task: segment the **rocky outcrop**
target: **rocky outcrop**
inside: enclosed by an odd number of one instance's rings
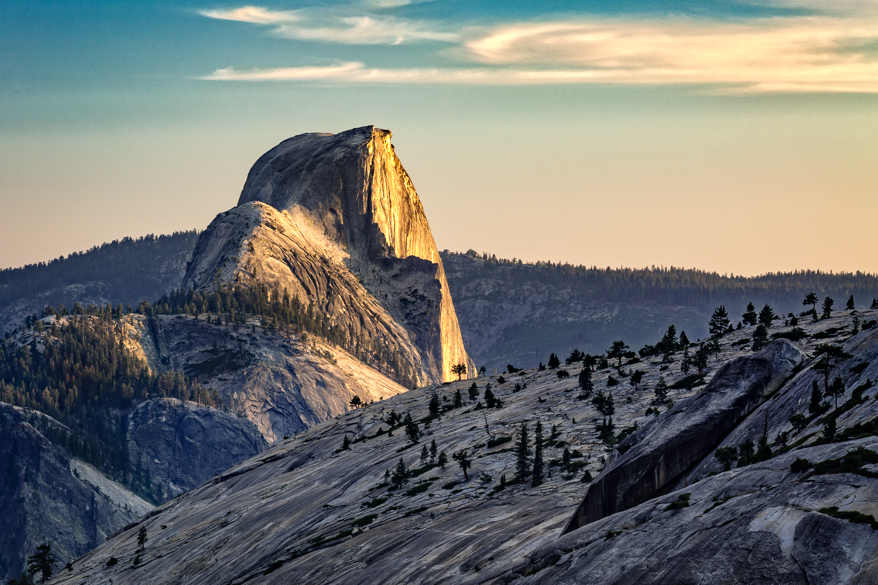
[[[0,403],[0,513],[5,528],[0,532],[0,579],[18,577],[23,570],[26,556],[34,553],[38,545],[49,541],[62,566],[104,542],[107,537],[151,509],[151,505],[87,464],[72,458],[60,447],[51,442],[28,421],[43,427],[53,427],[63,434],[65,427],[53,419],[42,414]]]
[[[164,498],[172,498],[199,485],[219,473],[261,452],[266,444],[258,430],[249,420],[215,409],[173,399],[153,399],[141,403],[129,413],[127,435],[129,456],[133,468],[148,470],[152,483],[161,486]]]
[[[777,390],[803,361],[802,352],[787,340],[777,340],[757,354],[738,358],[724,365],[704,390],[693,397],[680,402],[653,422],[632,435],[619,446],[620,455],[616,457],[594,482],[565,530],[569,532],[599,519],[630,508],[661,494],[702,459],[713,451],[727,433]]]
[[[215,282],[266,282],[281,294],[284,290],[322,313],[351,340],[381,345],[402,357],[421,383],[451,380],[454,364],[473,365],[466,355],[443,267],[421,203],[411,181],[394,152],[390,132],[369,126],[335,134],[305,134],[286,140],[260,158],[249,173],[236,209],[219,216],[200,238],[184,280],[184,286],[205,287]]]
[[[249,419],[269,443],[295,434],[349,410],[351,398],[357,396],[366,403],[382,400],[406,391],[406,389],[337,347],[332,346],[313,336],[305,341],[302,336],[270,332],[253,321],[246,327],[219,325],[188,317],[163,315],[150,320],[140,316],[136,319],[141,333],[137,336],[151,367],[158,371],[170,370],[184,372],[189,378],[218,393],[226,408]]]
[[[743,583],[782,583],[792,585],[864,584],[878,582],[878,531],[856,518],[854,513],[878,518],[874,494],[878,488],[878,479],[855,473],[839,473],[811,476],[790,470],[791,462],[800,457],[816,462],[841,458],[858,447],[878,451],[878,440],[872,438],[805,449],[703,480],[698,483],[589,524],[528,555],[515,567],[484,576],[483,582],[501,584],[572,584],[618,585],[638,583],[733,585]],[[847,518],[834,516],[831,507],[848,514]]]

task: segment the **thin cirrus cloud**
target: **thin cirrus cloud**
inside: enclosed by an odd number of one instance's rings
[[[200,14],[209,18],[272,26],[274,34],[291,39],[356,45],[361,44],[400,44],[410,41],[431,41],[454,42],[460,38],[457,33],[435,30],[426,24],[393,18],[368,15],[356,16],[338,16],[330,11],[314,9],[304,9],[293,11],[275,11],[253,5],[229,10],[200,10]],[[389,7],[405,5],[409,2],[390,0],[379,0],[375,7]]]
[[[522,85],[588,83],[621,84],[692,84],[714,86],[717,93],[824,92],[878,93],[878,19],[864,15],[783,17],[730,21],[687,19],[598,19],[569,22],[515,23],[484,29],[471,29],[465,34],[435,32],[416,23],[367,16],[336,19],[345,26],[306,26],[301,11],[277,12],[255,7],[245,7],[224,12],[201,12],[207,16],[274,26],[277,34],[294,39],[330,41],[340,43],[398,43],[407,40],[428,39],[460,42],[452,54],[476,64],[441,67],[377,68],[358,63],[245,70],[230,68],[218,69],[202,79],[228,81],[326,81],[338,83]]]

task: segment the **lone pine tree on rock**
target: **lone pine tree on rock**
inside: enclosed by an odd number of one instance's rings
[[[468,475],[467,470],[472,466],[472,462],[466,449],[453,454],[453,459],[458,462],[459,465],[464,474],[464,479],[468,481]]]
[[[816,294],[812,292],[808,292],[805,296],[802,302],[804,306],[811,305],[812,307],[811,311],[816,317],[816,306],[818,302],[818,298]]]

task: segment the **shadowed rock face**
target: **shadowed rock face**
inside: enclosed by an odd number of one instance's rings
[[[162,485],[168,497],[174,497],[197,486],[218,473],[261,452],[266,444],[258,430],[250,421],[219,410],[171,399],[153,399],[139,405],[129,414],[128,437],[130,458],[135,469],[141,462],[149,470],[152,481]]]
[[[802,352],[787,340],[777,340],[756,355],[740,357],[724,365],[705,389],[694,397],[681,401],[666,413],[630,437],[619,446],[620,454],[594,482],[564,532],[569,532],[597,520],[640,504],[666,491],[684,474],[711,452],[734,427],[778,389],[802,362]]]
[[[29,410],[0,403],[0,515],[3,525],[0,535],[0,579],[18,577],[24,569],[26,556],[34,553],[38,545],[48,541],[62,565],[101,544],[109,535],[149,510],[150,504],[102,475],[92,467],[72,458],[61,448],[53,444],[27,421],[38,417],[60,430],[65,428],[53,419]]]
[[[421,384],[452,379],[452,366],[463,362],[471,372],[473,365],[466,354],[442,264],[422,206],[411,181],[394,152],[390,132],[369,126],[337,134],[305,134],[286,140],[260,158],[249,173],[236,209],[219,216],[200,238],[184,280],[184,286],[205,287],[218,277],[223,283],[262,281],[314,305],[350,336],[386,345],[410,366]]]

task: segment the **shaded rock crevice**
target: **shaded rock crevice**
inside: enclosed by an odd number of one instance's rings
[[[632,507],[668,492],[674,484],[713,450],[734,427],[777,390],[802,362],[803,354],[788,340],[777,340],[757,354],[741,357],[722,366],[703,392],[681,402],[624,441],[620,446],[620,453],[591,485],[584,499],[564,530],[565,534],[587,524]]]

